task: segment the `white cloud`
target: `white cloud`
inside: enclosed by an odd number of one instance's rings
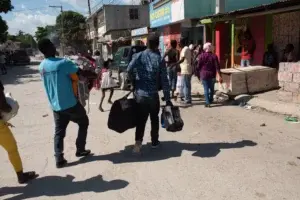
[[[36,27],[41,26],[51,25],[55,24],[56,19],[56,15],[45,14],[45,13],[39,12],[37,12],[33,13],[14,13],[12,19],[6,21],[9,27],[9,33],[14,34],[15,34],[20,30],[24,31],[26,33],[34,34],[36,30]]]
[[[83,11],[87,12],[88,8],[88,4],[86,0],[61,0],[62,3],[66,3],[70,5],[75,8],[75,9],[79,11]],[[91,6],[94,6],[97,2],[96,0],[91,0]]]

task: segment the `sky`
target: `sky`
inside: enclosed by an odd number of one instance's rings
[[[2,18],[6,21],[9,27],[8,33],[12,34],[16,34],[20,30],[26,33],[34,34],[38,26],[54,25],[56,18],[60,13],[60,8],[50,8],[49,5],[53,5],[58,6],[62,5],[64,10],[70,10],[78,12],[86,16],[88,15],[88,11],[87,0],[11,0],[14,7],[13,11],[6,14],[1,14]],[[139,2],[139,0],[112,0],[117,4],[135,4]],[[102,0],[91,0],[91,7],[95,6],[102,2]],[[108,4],[111,0],[103,0],[104,3]]]

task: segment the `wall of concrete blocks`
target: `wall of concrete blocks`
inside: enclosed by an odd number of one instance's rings
[[[300,62],[296,63],[280,63],[278,75],[279,84],[281,88],[279,92],[278,91],[278,96],[280,100],[288,102],[300,103]]]

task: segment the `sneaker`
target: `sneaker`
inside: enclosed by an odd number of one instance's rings
[[[157,142],[152,142],[152,144],[151,148],[153,149],[157,149],[160,145],[160,141],[155,141]]]
[[[85,150],[81,151],[77,151],[76,153],[76,157],[83,157],[87,156],[91,154],[91,150]]]
[[[133,149],[133,153],[136,154],[140,154],[141,152],[142,142],[137,141],[134,146]]]
[[[58,168],[62,168],[66,166],[67,164],[67,160],[64,159],[58,162],[56,162],[56,167]]]
[[[205,104],[206,109],[207,108],[210,108],[212,106],[209,104]]]

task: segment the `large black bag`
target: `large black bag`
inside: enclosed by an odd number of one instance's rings
[[[137,127],[136,126],[136,122],[137,116],[136,118],[137,104],[135,100],[136,99],[128,99],[128,96],[132,93],[130,92],[122,98],[118,100],[115,101],[112,106],[109,114],[108,123],[108,128],[115,131],[119,133],[122,133],[129,129]]]
[[[175,106],[164,106],[162,110],[162,116],[161,114],[162,120],[164,124],[165,129],[170,132],[177,132],[182,130],[184,125],[184,123],[181,117],[179,107]]]

